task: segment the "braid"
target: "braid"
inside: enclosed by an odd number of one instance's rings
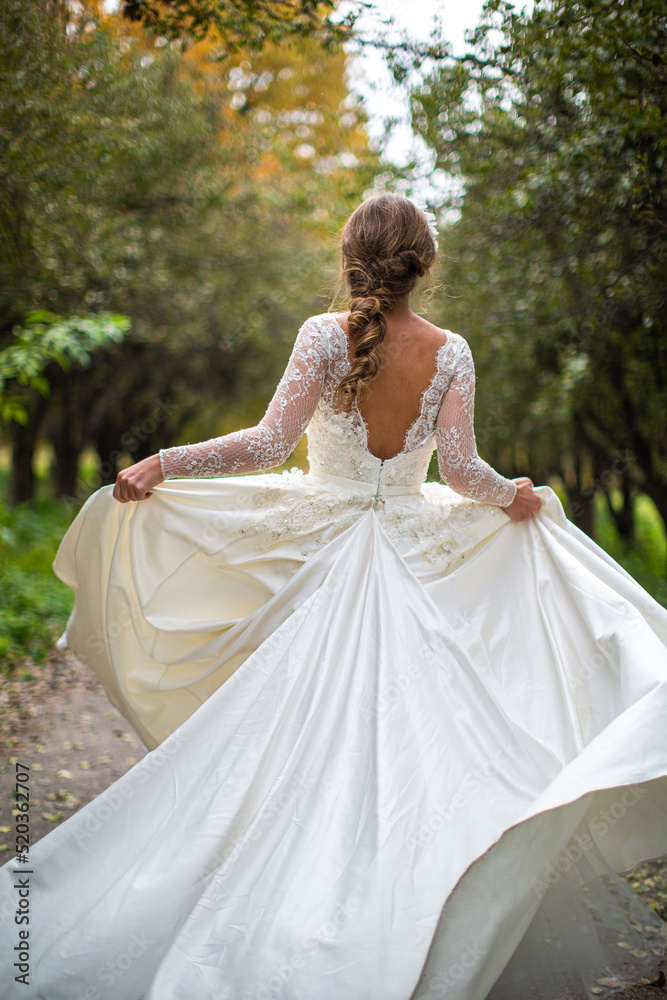
[[[349,410],[357,399],[361,401],[366,395],[369,384],[379,371],[381,359],[381,349],[387,329],[385,316],[381,306],[380,299],[376,296],[368,296],[351,299],[348,327],[350,337],[354,346],[354,355],[352,359],[350,372],[341,380],[337,390],[336,401],[341,409]]]
[[[339,410],[349,411],[356,401],[362,401],[367,394],[369,385],[379,372],[382,358],[382,347],[387,331],[386,315],[394,308],[398,299],[411,292],[432,261],[424,262],[414,248],[399,248],[389,257],[362,255],[349,239],[346,245],[344,236],[343,253],[343,270],[351,294],[348,330],[354,349],[350,371],[341,381],[336,391],[335,404]],[[405,199],[406,203],[414,210],[414,206]]]

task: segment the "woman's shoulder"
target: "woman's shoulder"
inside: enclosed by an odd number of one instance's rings
[[[305,319],[302,325],[327,326],[337,322],[337,316],[340,315],[333,312],[325,312],[318,314],[314,314]]]
[[[432,323],[425,321],[428,325],[429,331],[435,340],[440,337],[442,347],[445,348],[454,348],[457,354],[464,350],[470,350],[469,345],[464,336],[448,328],[441,328]]]
[[[302,324],[301,330],[311,330],[326,334],[330,333],[332,329],[344,331],[344,326],[341,325],[339,314],[331,312],[328,312],[309,316]]]
[[[425,341],[431,348],[435,347],[437,351],[437,359],[441,368],[445,369],[458,362],[461,357],[470,351],[469,345],[463,336],[447,328],[442,328],[422,317],[418,317],[420,324],[420,329]]]
[[[345,346],[347,339],[347,333],[344,324],[341,320],[341,315],[331,312],[327,312],[310,316],[303,322],[299,332],[299,339],[306,337],[319,342],[324,348],[330,361],[345,353]]]
[[[464,336],[448,329],[442,331],[447,337],[446,343],[449,343],[452,347],[456,349],[457,355],[470,352],[470,345]]]
[[[436,340],[440,339],[444,347],[448,342],[460,346],[467,343],[464,337],[456,332],[448,328],[440,327],[423,317],[419,317],[424,326],[423,328]]]

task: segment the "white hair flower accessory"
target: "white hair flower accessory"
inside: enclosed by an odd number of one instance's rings
[[[409,198],[410,201],[422,212],[426,219],[428,227],[434,242],[436,251],[438,250],[438,232],[436,222],[436,217],[428,208],[424,201],[413,198]]]

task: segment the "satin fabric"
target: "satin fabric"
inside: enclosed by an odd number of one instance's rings
[[[55,570],[78,594],[66,641],[100,675],[112,699],[153,751],[106,791],[32,849],[31,985],[16,985],[3,948],[0,996],[67,1000],[334,1000],[485,999],[507,965],[572,849],[618,872],[667,852],[667,612],[567,518],[550,488],[538,488],[544,507],[530,522],[512,523],[502,509],[462,499],[440,484],[374,500],[371,489],[316,477],[263,475],[207,481],[170,481],[143,504],[118,505],[107,487],[91,497],[62,542]],[[12,907],[15,863],[0,869],[2,935],[14,934]],[[408,527],[446,505],[452,515],[437,535]]]

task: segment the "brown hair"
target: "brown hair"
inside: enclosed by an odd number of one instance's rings
[[[385,314],[391,311],[399,298],[413,291],[421,277],[429,270],[436,260],[436,247],[424,213],[403,195],[385,193],[368,198],[352,213],[343,230],[341,246],[342,272],[350,293],[349,335],[354,348],[350,372],[340,381],[335,398],[336,409],[348,412],[356,400],[363,400],[369,385],[379,370],[382,357],[381,349],[387,330]]]

